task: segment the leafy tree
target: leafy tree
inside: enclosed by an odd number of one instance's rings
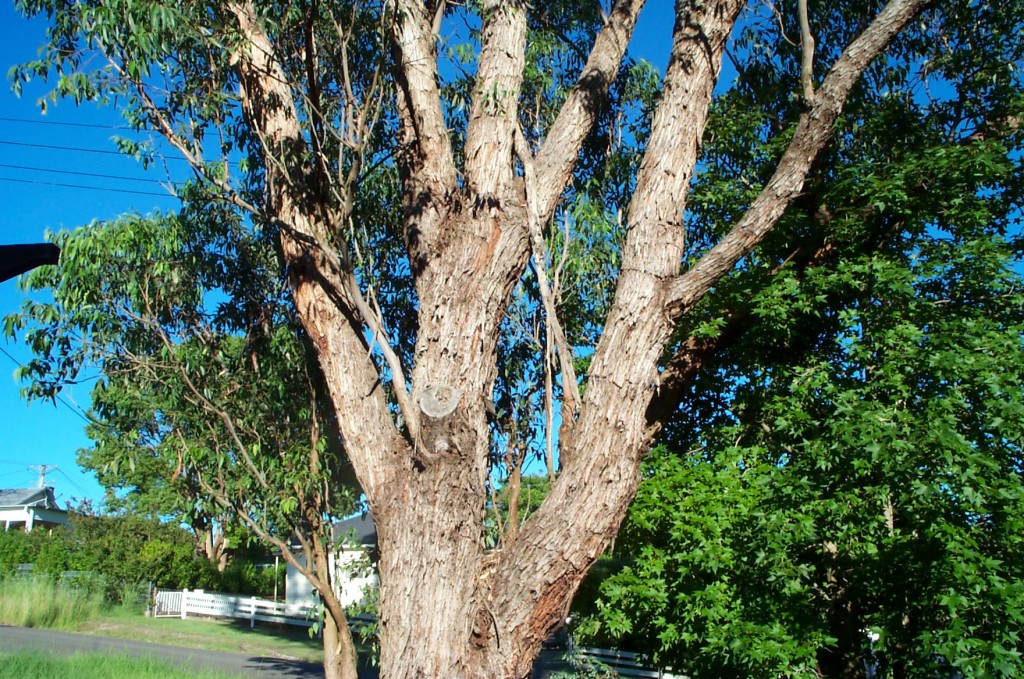
[[[129,121],[162,134],[192,163],[201,184],[185,198],[199,205],[232,206],[276,237],[299,319],[322,369],[338,430],[379,531],[381,665],[383,676],[525,677],[544,638],[561,620],[580,581],[619,529],[654,438],[674,413],[697,369],[725,347],[740,302],[762,291],[795,258],[803,267],[822,266],[835,250],[821,234],[863,244],[887,242],[860,230],[854,212],[813,221],[820,229],[807,233],[805,189],[865,179],[860,159],[878,98],[915,108],[905,75],[925,64],[961,95],[949,108],[946,149],[1003,137],[1015,130],[1020,102],[1005,95],[1019,86],[1019,68],[1005,56],[1019,45],[1015,4],[984,8],[986,31],[978,31],[977,2],[893,0],[886,5],[842,2],[739,21],[746,2],[676,2],[671,56],[656,97],[650,72],[624,57],[644,1],[551,4],[414,2],[281,4],[34,0],[19,3],[27,13],[51,16],[50,36],[40,59],[14,70],[15,85],[37,75],[56,75],[55,97],[126,100]],[[531,427],[541,433],[552,484],[546,500],[499,552],[485,549],[489,473],[499,463],[511,479],[529,445]],[[691,180],[725,154],[733,156],[722,191],[688,201]],[[875,181],[878,211],[914,190],[913,178],[888,173],[884,162]],[[216,352],[184,346],[186,376],[217,377]],[[746,83],[770,82],[771,100],[745,109]],[[741,77],[732,87],[718,81],[727,47]],[[703,135],[710,116],[738,110],[716,137]],[[524,416],[539,401],[548,412],[540,419]],[[519,413],[517,429],[492,420]],[[710,164],[697,164],[704,138]],[[530,315],[538,321],[522,328],[512,321]],[[451,51],[438,36],[457,35]],[[147,159],[147,148],[124,146]]]
[[[41,541],[45,539],[44,531],[25,532],[16,530],[0,532],[0,577],[6,577],[14,573],[20,565],[33,563]]]
[[[21,314],[8,317],[8,333],[22,331],[37,356],[21,372],[33,380],[28,390],[31,397],[51,397],[63,384],[100,371],[92,396],[92,422],[87,429],[95,447],[82,453],[89,465],[101,469],[101,480],[117,488],[132,484],[123,503],[147,509],[152,518],[180,517],[200,537],[209,538],[214,527],[234,526],[236,535],[275,547],[317,588],[328,614],[323,634],[327,668],[336,672],[338,659],[354,652],[344,613],[334,587],[332,518],[352,512],[356,504],[351,482],[343,480],[345,463],[331,415],[325,413],[322,384],[279,279],[275,255],[268,242],[224,213],[210,207],[201,213],[145,218],[132,216],[55,235],[63,255],[60,269],[38,269],[22,281],[28,291],[50,290],[52,303],[27,301]],[[160,579],[161,544],[150,543],[140,552],[155,560],[135,576]],[[298,541],[304,559],[297,558],[289,543]],[[225,581],[238,573],[226,570]]]
[[[718,294],[690,316],[691,333],[662,376],[662,389],[675,390],[685,401],[665,429],[667,448],[648,459],[648,472],[618,546],[634,564],[604,584],[600,611],[584,625],[590,634],[611,636],[670,665],[718,674],[859,676],[872,653],[891,676],[928,676],[944,660],[973,675],[1013,674],[1020,668],[1019,579],[1020,524],[1011,516],[1021,497],[1020,418],[1021,302],[1009,264],[1019,252],[1020,130],[997,115],[967,125],[963,116],[978,99],[987,99],[995,112],[1019,106],[1020,90],[976,75],[994,67],[979,54],[991,49],[1006,68],[1021,61],[1020,46],[1004,43],[1010,29],[988,14],[991,28],[971,57],[944,52],[932,63],[955,87],[939,101],[893,100],[891,90],[864,90],[845,115],[863,134],[840,140],[825,163],[784,225],[806,243],[754,287],[746,274],[720,280]],[[750,159],[736,162],[748,148],[714,144],[694,188],[694,201],[708,224],[741,199]],[[773,85],[760,78],[719,102],[724,114],[711,123],[716,138],[731,139],[717,125],[731,129],[773,100]],[[913,89],[908,72],[886,71],[876,74],[898,92]]]
[[[150,518],[132,515],[98,515],[75,512],[66,527],[61,528],[48,544],[63,554],[64,559],[54,559],[41,552],[37,564],[45,572],[75,571],[101,574],[105,582],[107,599],[120,603],[131,603],[117,600],[140,583],[151,582],[158,587],[210,587],[218,581],[217,573],[208,561],[196,557],[194,547],[187,534],[178,527]]]
[[[905,267],[880,258],[862,261],[854,279],[835,274],[815,276],[796,294],[801,297],[856,280],[858,289],[848,307],[838,311],[838,326],[802,364],[777,367],[769,378],[756,380],[753,365],[736,367],[735,423],[704,433],[705,447],[689,457],[662,450],[649,458],[650,478],[643,483],[619,543],[635,561],[603,584],[601,612],[587,623],[592,634],[603,629],[669,665],[719,675],[768,676],[861,676],[873,658],[888,676],[930,676],[946,661],[968,676],[1015,676],[1024,666],[1020,633],[1023,590],[1024,422],[1024,334],[1024,306],[1020,277],[1009,270],[1007,246],[996,239],[950,239],[919,247]]]

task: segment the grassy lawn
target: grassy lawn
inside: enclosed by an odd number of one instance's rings
[[[79,654],[68,656],[57,656],[39,652],[19,652],[15,653],[0,653],[0,679],[66,679],[70,677],[87,677],[94,679],[174,679],[187,676],[191,679],[237,679],[237,675],[205,671],[198,671],[191,667],[186,668],[153,659],[127,655]]]
[[[44,578],[32,579],[0,578],[0,624],[57,629],[94,635],[173,645],[191,648],[242,653],[279,659],[323,663],[322,641],[310,637],[305,627],[257,623],[256,629],[250,629],[248,620],[188,618],[147,618],[140,610],[120,607],[111,607],[104,603],[100,594],[62,585]],[[4,667],[0,679],[36,677],[102,676],[91,673],[82,674],[64,669],[51,672],[40,665],[40,671],[10,674],[8,667],[17,656],[0,655]],[[359,647],[361,665],[368,662],[371,649]],[[111,677],[152,675],[129,672],[124,675],[110,673]],[[26,662],[43,662],[43,660],[29,658]],[[181,676],[179,672],[167,676]]]
[[[258,623],[254,630],[250,630],[248,621],[221,619],[189,618],[185,620],[174,618],[149,618],[137,612],[123,609],[111,609],[79,626],[76,631],[96,635],[152,642],[212,650],[246,653],[254,655],[322,663],[322,641],[309,638],[306,628]]]

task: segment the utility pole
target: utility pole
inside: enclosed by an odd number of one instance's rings
[[[39,475],[37,487],[42,489],[45,485],[45,479],[47,471],[51,470],[55,470],[59,468],[57,465],[30,465],[30,469],[39,469]]]

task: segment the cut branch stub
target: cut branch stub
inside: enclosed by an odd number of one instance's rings
[[[430,385],[423,390],[418,401],[423,414],[434,419],[444,419],[454,411],[462,395],[461,390],[445,385]]]
[[[429,385],[419,394],[418,403],[422,416],[420,424],[420,441],[417,447],[417,456],[421,462],[431,462],[450,452],[452,448],[460,449],[456,439],[455,430],[459,428],[454,426],[449,416],[454,414],[462,395],[462,390],[446,385]]]

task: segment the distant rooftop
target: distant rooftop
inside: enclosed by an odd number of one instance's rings
[[[335,522],[332,527],[335,541],[352,537],[360,544],[370,546],[375,546],[377,542],[377,535],[375,525],[369,514],[362,514],[354,517]]]
[[[24,507],[28,506],[61,511],[55,499],[53,488],[48,487],[42,488],[14,489],[0,489],[0,508]]]

